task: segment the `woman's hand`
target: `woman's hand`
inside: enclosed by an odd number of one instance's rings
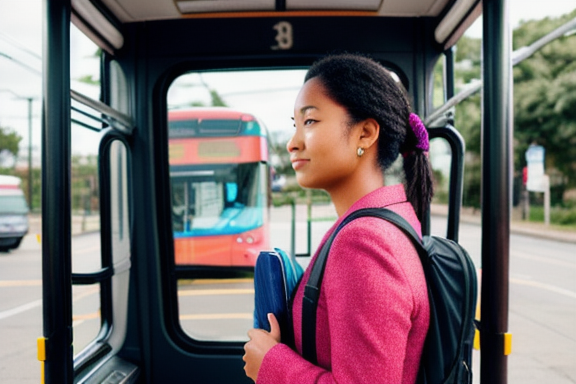
[[[273,347],[280,342],[281,338],[280,328],[277,320],[273,314],[270,312],[267,316],[271,328],[270,332],[260,329],[252,329],[248,332],[249,340],[244,346],[245,352],[243,359],[245,363],[244,369],[246,373],[246,375],[256,382],[262,361],[266,353]]]

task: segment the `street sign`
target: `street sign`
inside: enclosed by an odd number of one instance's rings
[[[545,150],[543,146],[532,144],[527,150],[525,154],[527,165],[527,180],[526,187],[528,191],[537,192],[545,192],[547,188],[545,175],[544,172],[544,164]]]

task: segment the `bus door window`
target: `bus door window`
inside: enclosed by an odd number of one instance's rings
[[[187,73],[175,79],[168,92],[167,107],[171,209],[175,267],[178,278],[178,302],[180,326],[187,336],[200,341],[244,341],[253,323],[253,268],[260,250],[270,249],[269,213],[270,193],[269,139],[267,129],[259,114],[285,116],[286,128],[290,127],[290,117],[293,113],[291,102],[279,103],[267,94],[247,97],[241,93],[236,96],[230,86],[237,87],[241,78],[246,91],[250,92],[256,84],[263,84],[264,76],[275,77],[275,86],[282,92],[292,92],[286,99],[293,100],[303,79],[304,70],[287,71],[260,71]],[[212,104],[213,96],[230,93],[228,107],[206,107]],[[228,96],[220,99],[228,102]],[[273,90],[275,96],[279,90]]]
[[[82,112],[95,114],[91,108],[72,100],[71,153],[71,197],[72,271],[75,274],[90,274],[102,270],[100,219],[100,190],[101,182],[98,171],[100,133],[101,125],[84,116]],[[90,284],[72,285],[72,303],[74,354],[76,355],[97,337],[101,329],[101,287],[98,283]],[[100,86],[88,86],[74,79],[89,75],[96,81],[99,81],[100,59],[92,54],[99,48],[75,27],[71,27],[71,40],[77,42],[73,47],[81,47],[87,51],[81,52],[77,49],[72,49],[70,54],[71,88],[96,100],[100,99]],[[91,52],[90,58],[86,52]]]
[[[129,153],[122,134],[110,127],[109,122],[98,118],[102,115],[91,106],[72,99],[71,153],[72,255],[72,326],[75,363],[83,367],[92,359],[91,355],[95,350],[120,349],[125,338],[129,279],[131,260],[128,193],[129,187],[128,171]],[[100,49],[73,26],[71,40],[82,39],[81,47],[87,51],[71,53],[72,89],[94,100],[108,99],[109,106],[127,115],[129,108],[125,76],[117,61],[108,62],[108,79],[110,87],[91,86],[74,80],[89,75],[96,81],[100,81],[101,58],[92,54]]]

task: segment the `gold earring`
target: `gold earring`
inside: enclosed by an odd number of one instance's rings
[[[357,151],[357,155],[358,157],[362,157],[365,151],[364,150],[362,147],[358,147]]]

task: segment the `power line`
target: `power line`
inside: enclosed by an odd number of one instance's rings
[[[252,94],[273,93],[279,92],[296,91],[300,89],[302,87],[298,86],[294,86],[292,87],[272,88],[241,91],[237,91],[220,94],[220,96],[224,97],[229,96],[235,96]]]
[[[34,52],[26,48],[20,43],[14,39],[7,35],[1,32],[0,33],[0,38],[7,42],[18,49],[32,56],[37,59],[42,60],[41,56]]]
[[[42,73],[34,68],[2,52],[0,52],[0,56],[3,57],[7,58],[7,59],[12,61],[26,69],[40,76],[42,76]]]

